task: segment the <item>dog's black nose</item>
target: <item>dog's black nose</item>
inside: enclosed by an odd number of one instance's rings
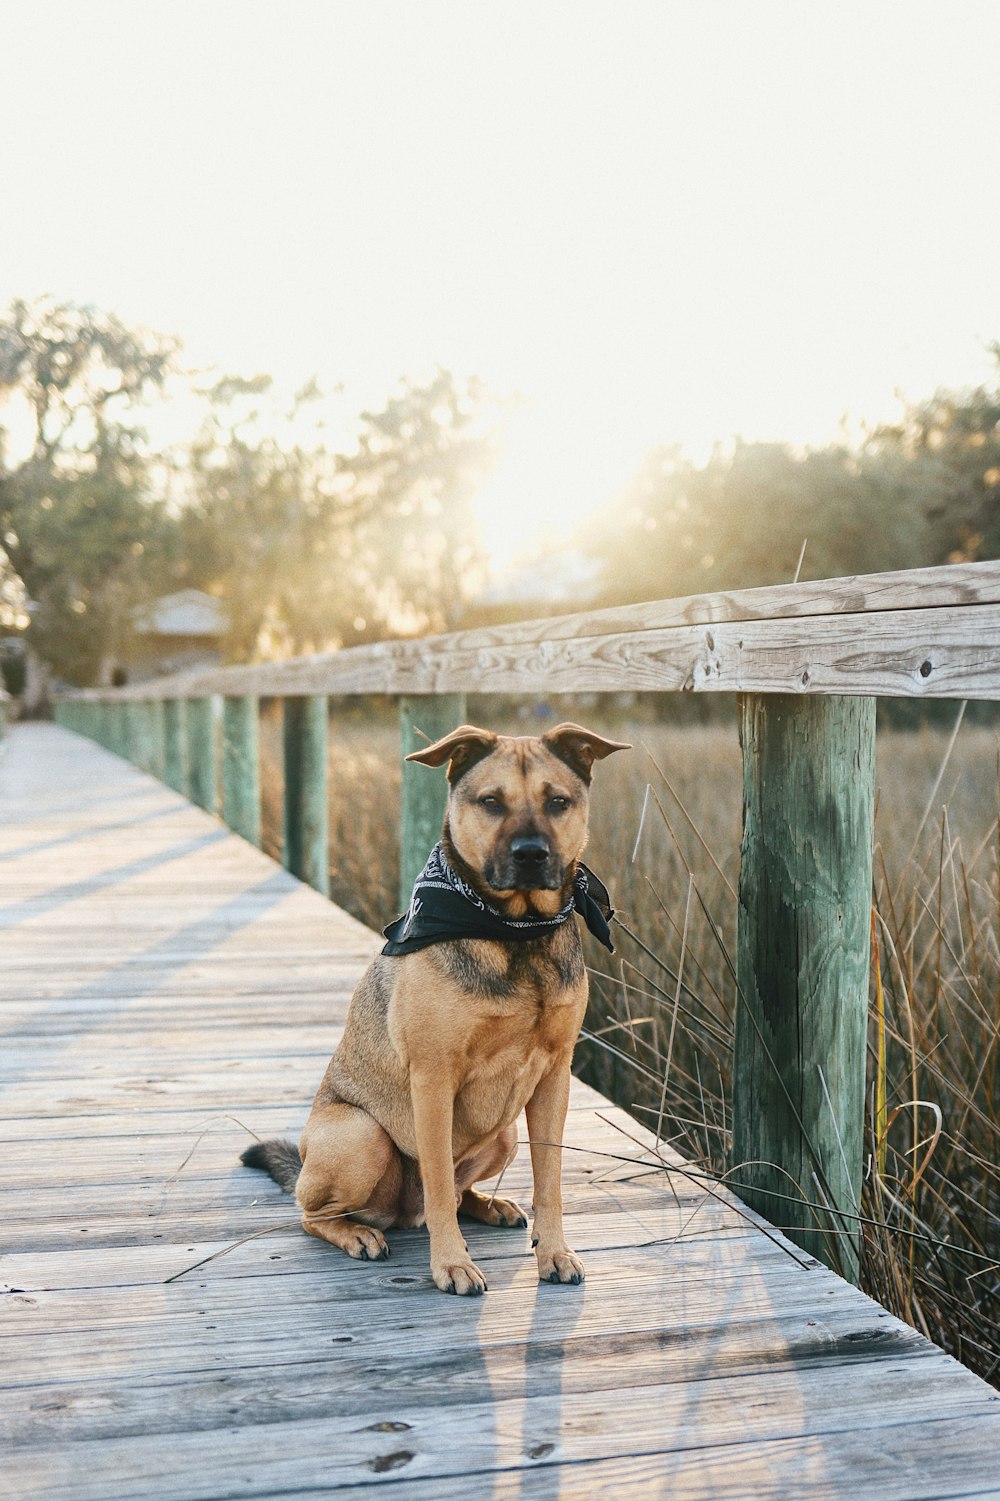
[[[548,858],[549,849],[546,843],[538,837],[526,836],[521,836],[513,838],[510,848],[511,856],[518,866],[524,867],[541,865]]]

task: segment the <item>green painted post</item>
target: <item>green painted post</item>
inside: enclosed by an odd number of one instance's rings
[[[154,699],[147,702],[147,731],[149,739],[148,756],[149,760],[148,771],[161,781],[165,779],[166,756],[164,703],[163,699]]]
[[[328,799],[328,746],[327,739],[328,701],[326,696],[290,696],[283,700],[284,809],[284,864],[287,869],[325,895],[329,896]]]
[[[105,702],[102,706],[104,717],[104,742],[111,751],[124,759],[128,759],[130,754],[129,737],[129,705],[127,701],[119,699]]]
[[[223,752],[222,756],[223,818],[233,831],[259,847],[261,840],[261,801],[260,794],[258,701],[255,695],[225,696],[223,703]]]
[[[147,700],[142,700],[138,706],[138,765],[148,773],[154,772],[155,759],[154,736],[154,722],[153,705]]]
[[[402,774],[399,904],[402,911],[408,906],[413,884],[440,835],[447,801],[447,782],[442,772],[404,761]],[[401,742],[403,756],[441,738],[466,720],[466,702],[464,694],[441,694],[402,699],[400,705]]]
[[[734,1051],[732,1185],[750,1206],[783,1228],[798,1245],[856,1283],[858,1276],[858,1214],[862,1174],[875,766],[875,699],[813,695],[746,695],[740,703],[744,775],[744,822],[737,933],[738,999]]]
[[[142,747],[142,704],[137,700],[126,700],[125,705],[125,721],[124,752],[125,758],[135,765],[141,765]]]
[[[186,790],[184,743],[184,699],[172,698],[164,701],[162,705],[163,725],[163,751],[164,755],[163,780],[175,791],[184,794]]]
[[[185,713],[185,733],[187,757],[187,778],[186,791],[191,801],[213,814],[218,811],[218,782],[214,704],[210,697],[187,699]]]

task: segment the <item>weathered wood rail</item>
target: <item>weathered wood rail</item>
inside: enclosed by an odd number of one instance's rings
[[[849,1501],[1000,1497],[1000,1400],[984,1382],[742,1208],[732,1194],[688,1173],[682,1160],[629,1117],[575,1080],[566,1131],[565,1190],[568,1238],[586,1259],[588,1279],[580,1288],[539,1285],[528,1234],[470,1224],[468,1235],[491,1286],[484,1300],[444,1298],[431,1285],[424,1231],[393,1232],[390,1261],[359,1265],[302,1233],[288,1199],[237,1164],[248,1131],[285,1134],[299,1127],[376,936],[164,784],[58,725],[17,724],[0,751],[0,1167],[4,1213],[0,1252],[0,1495],[21,1501],[226,1501],[362,1495],[383,1484],[397,1500],[586,1501],[604,1494],[644,1501]],[[525,1149],[505,1175],[505,1191],[528,1200],[531,1172]]]
[[[746,1200],[764,1212],[779,1200],[803,1247],[855,1279],[862,1166],[874,778],[874,697],[1000,698],[1000,562],[837,579],[649,603],[406,641],[394,641],[288,661],[189,673],[112,692],[90,691],[65,697],[57,706],[57,719],[160,776],[253,843],[260,843],[258,705],[262,696],[284,702],[285,864],[320,890],[327,890],[327,726],[330,695],[399,695],[404,751],[414,748],[414,721],[431,736],[464,719],[466,694],[651,691],[736,692],[742,696],[745,823],[739,910],[733,1165]],[[404,768],[400,905],[441,826],[445,779]],[[802,1205],[786,1205],[789,1182],[800,1185]]]

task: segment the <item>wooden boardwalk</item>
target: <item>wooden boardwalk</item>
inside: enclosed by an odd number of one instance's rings
[[[4,1211],[0,1263],[0,1495],[80,1500],[359,1495],[380,1484],[407,1498],[758,1497],[1000,1497],[1000,1402],[996,1392],[845,1283],[675,1174],[637,1169],[651,1137],[592,1091],[577,1085],[567,1135],[568,1239],[587,1259],[583,1288],[539,1286],[525,1233],[469,1227],[473,1254],[491,1280],[484,1300],[447,1299],[432,1289],[423,1232],[394,1233],[388,1263],[359,1265],[300,1233],[289,1199],[236,1161],[249,1133],[295,1132],[303,1121],[359,972],[377,942],[367,930],[163,786],[86,740],[52,726],[23,725],[0,748],[0,1156]],[[510,1169],[504,1187],[528,1197],[527,1152]]]

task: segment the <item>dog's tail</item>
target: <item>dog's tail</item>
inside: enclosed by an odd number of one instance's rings
[[[266,1172],[287,1194],[293,1194],[302,1164],[299,1150],[292,1141],[283,1139],[272,1139],[261,1142],[256,1142],[242,1153],[240,1160],[245,1166]]]

